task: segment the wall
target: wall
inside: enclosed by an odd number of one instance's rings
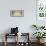
[[[36,24],[36,0],[0,0],[0,34],[2,34],[6,32],[11,32],[8,30],[6,30],[12,27],[17,27],[15,26],[19,27],[19,32],[30,32],[31,37],[32,35],[32,31],[30,26],[33,24]],[[14,10],[15,9],[20,9],[24,10],[24,17],[11,17],[10,14],[10,10]]]

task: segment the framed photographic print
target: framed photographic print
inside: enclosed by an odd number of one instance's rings
[[[10,16],[15,17],[23,17],[24,15],[24,10],[11,10],[10,12]]]

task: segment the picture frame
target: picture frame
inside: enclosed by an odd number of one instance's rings
[[[23,17],[24,15],[24,10],[11,10],[10,12],[10,16],[13,17]]]

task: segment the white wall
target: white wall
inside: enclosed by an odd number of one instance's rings
[[[32,35],[32,31],[30,27],[32,24],[36,24],[36,0],[0,0],[0,34],[1,34],[6,31],[6,29],[13,27],[19,26],[17,27],[19,27],[19,31],[22,32],[30,32],[31,36]],[[24,17],[11,17],[10,14],[10,10],[14,9],[12,10],[17,9],[23,9],[24,11]]]

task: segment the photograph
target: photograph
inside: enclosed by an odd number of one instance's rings
[[[10,12],[10,16],[15,17],[23,17],[24,15],[24,10],[11,10]]]

